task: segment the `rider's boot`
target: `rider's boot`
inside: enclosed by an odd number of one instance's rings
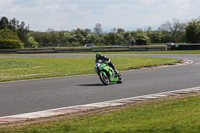
[[[115,71],[114,69],[115,73],[117,76],[121,76],[121,75],[118,70],[115,69]]]
[[[110,65],[113,69],[115,73],[116,76],[121,76],[121,75],[117,69],[115,67],[113,63],[110,63]]]

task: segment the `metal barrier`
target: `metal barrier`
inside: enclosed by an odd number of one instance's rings
[[[0,49],[0,54],[17,54],[17,49]]]
[[[167,49],[167,47],[165,46],[158,46],[154,45],[156,46],[132,46],[130,47],[130,51],[166,51]]]
[[[91,52],[92,51],[92,47],[66,47],[62,48],[57,48],[53,49],[55,50],[55,53],[60,53],[73,52]]]
[[[183,45],[174,45],[169,48],[172,50],[200,50],[200,44],[187,44]]]
[[[107,47],[72,47],[54,48],[34,48],[16,49],[0,49],[0,54],[25,54],[42,53],[60,53],[77,52],[112,52],[129,51],[165,51],[167,50],[167,46],[112,46],[114,47],[111,46]]]
[[[97,51],[106,52],[112,52],[125,51],[130,51],[130,50],[129,46],[120,46],[116,47],[118,46],[112,46],[114,47],[110,46],[108,47],[94,47],[92,48],[92,52],[99,52]]]
[[[23,54],[36,53],[54,53],[55,52],[54,48],[36,48],[32,49],[17,49],[17,54]]]

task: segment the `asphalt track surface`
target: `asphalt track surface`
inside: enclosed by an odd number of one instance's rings
[[[117,55],[111,54],[107,57],[116,56],[141,56],[162,57],[166,57],[184,59],[192,60],[194,62],[189,65],[178,66],[174,67],[167,67],[150,69],[146,69],[126,71],[121,72],[124,82],[121,84],[114,84],[107,86],[103,86],[96,74],[76,76],[61,77],[19,81],[4,82],[0,82],[0,117],[5,116],[20,114],[51,109],[63,107],[79,105],[106,101],[119,99],[150,94],[182,89],[196,87],[200,86],[200,55],[180,54],[173,55],[171,54],[167,55],[163,54],[129,54]],[[17,55],[17,56],[36,57],[40,56],[45,57],[53,56],[60,57],[95,56],[92,54],[87,55],[77,54],[79,55],[71,54],[60,54],[56,55]],[[16,55],[0,55],[0,57],[14,56],[16,57]]]

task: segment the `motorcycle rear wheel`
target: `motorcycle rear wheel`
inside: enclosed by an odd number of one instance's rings
[[[119,77],[119,81],[116,83],[121,84],[123,82],[123,78]]]

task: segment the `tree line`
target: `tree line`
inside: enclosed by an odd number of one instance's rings
[[[14,48],[31,47],[72,47],[83,46],[87,44],[91,43],[97,46],[120,45],[132,45],[134,41],[138,39],[145,40],[148,44],[155,43],[178,42],[196,43],[200,43],[200,17],[187,22],[180,21],[179,19],[174,19],[171,21],[167,21],[162,24],[157,30],[153,30],[149,27],[145,29],[139,29],[132,31],[126,31],[121,28],[114,28],[108,32],[104,32],[101,24],[99,23],[96,24],[93,29],[82,29],[78,28],[74,30],[70,31],[66,31],[64,30],[60,31],[56,31],[52,29],[48,29],[46,32],[30,31],[28,26],[26,26],[24,22],[20,22],[14,18],[10,20],[6,16],[0,18],[0,48],[11,48],[16,47]]]

